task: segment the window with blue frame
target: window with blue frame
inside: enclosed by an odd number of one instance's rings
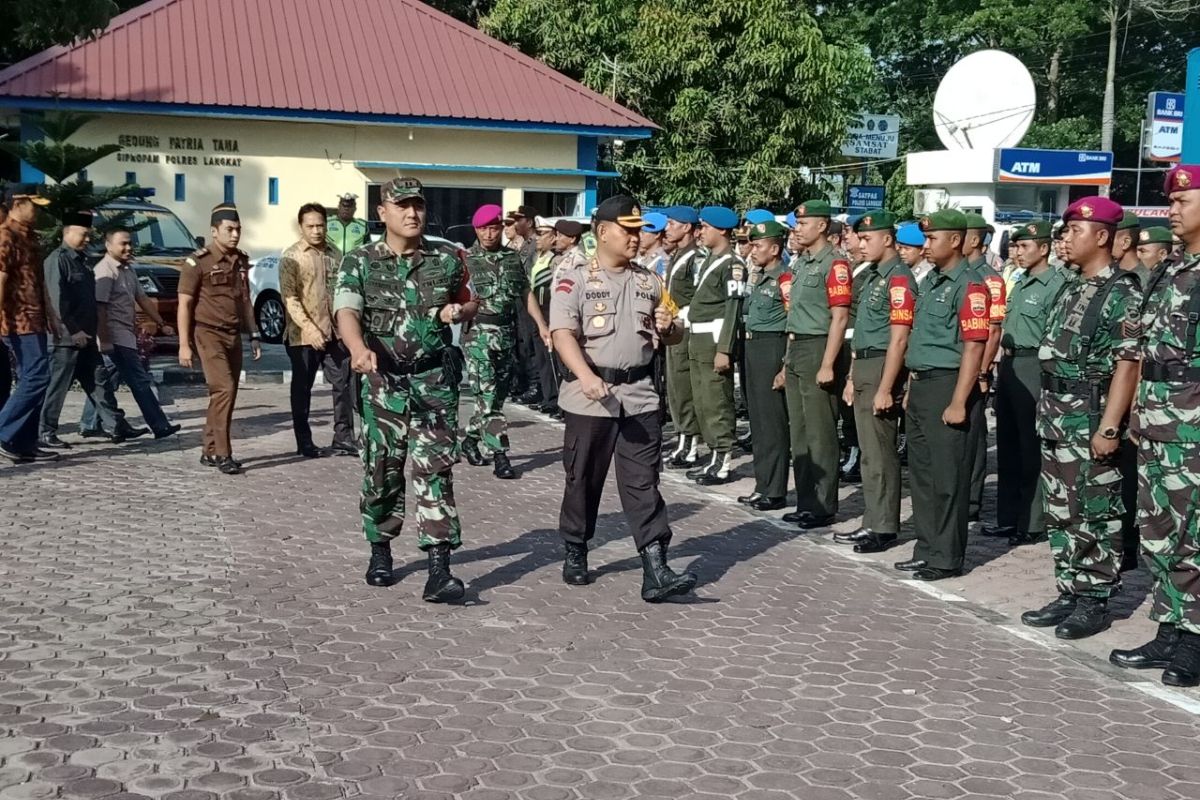
[[[224,178],[224,202],[231,204],[235,202],[235,177],[232,175],[226,175]]]
[[[174,193],[176,202],[186,202],[186,174],[176,174],[174,180]]]
[[[125,172],[125,184],[137,184],[137,177],[136,172],[130,171]]]
[[[279,179],[275,177],[270,177],[268,180],[268,201],[269,205],[279,205]]]

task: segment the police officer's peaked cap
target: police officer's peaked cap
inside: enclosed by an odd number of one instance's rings
[[[749,240],[753,242],[764,239],[781,239],[787,236],[789,230],[773,219],[750,225],[748,235]]]
[[[722,206],[706,206],[699,211],[699,218],[701,222],[721,230],[731,231],[737,228],[739,222],[737,214],[730,208]]]
[[[923,233],[938,231],[954,231],[965,232],[968,227],[968,220],[964,213],[955,209],[942,209],[922,217],[919,221],[920,228]]]
[[[4,203],[9,206],[16,200],[28,200],[36,205],[41,206],[49,205],[50,201],[39,193],[44,188],[40,185],[29,183],[14,183],[8,185],[4,191]]]
[[[689,225],[698,225],[700,221],[699,215],[697,211],[694,207],[686,205],[676,205],[665,209],[663,213],[671,220]]]
[[[640,205],[636,199],[627,195],[618,195],[607,199],[598,206],[594,214],[594,219],[598,222],[614,222],[626,228],[642,228],[645,221],[643,217]]]
[[[857,233],[872,231],[879,231],[892,230],[896,222],[896,215],[885,210],[878,209],[869,211],[859,216],[853,225],[853,230]]]
[[[584,225],[576,221],[568,219],[560,219],[554,223],[554,228],[555,232],[572,238],[578,238],[584,233],[585,229]]]
[[[1173,237],[1171,231],[1167,227],[1159,225],[1153,225],[1142,229],[1139,234],[1138,239],[1138,244],[1154,244],[1171,245],[1173,242]]]
[[[1010,242],[1025,241],[1049,241],[1052,237],[1052,224],[1048,221],[1034,221],[1022,224],[1015,229],[1010,236]]]

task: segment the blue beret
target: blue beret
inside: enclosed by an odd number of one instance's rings
[[[737,228],[739,223],[738,215],[733,210],[723,206],[706,206],[700,210],[699,215],[700,221],[720,230],[732,230]]]
[[[643,231],[653,233],[660,233],[665,229],[668,219],[666,215],[658,212],[651,212],[643,215],[643,219],[644,223],[642,229]]]
[[[686,224],[695,225],[699,224],[700,218],[695,208],[685,205],[675,205],[664,210],[666,217],[671,220]]]
[[[744,218],[747,223],[752,225],[774,221],[775,217],[773,213],[766,209],[756,208],[748,211],[744,214]]]
[[[911,222],[900,225],[897,230],[896,241],[898,244],[916,247],[922,247],[925,243],[925,236],[918,223]]]
[[[794,211],[788,213],[785,219],[785,223],[787,227],[792,228],[796,227],[797,220]]]

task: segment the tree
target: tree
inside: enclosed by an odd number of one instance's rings
[[[7,63],[15,62],[55,44],[64,44],[94,35],[106,27],[113,16],[145,0],[0,0],[0,19],[4,20],[9,33],[0,44],[0,59]]]
[[[701,5],[681,0],[597,0],[585,3],[569,0],[498,0],[480,25],[486,31],[635,110],[663,127],[649,140],[627,142],[613,154],[626,186],[653,203],[718,202],[739,206],[788,204],[809,188],[800,180],[800,168],[835,161],[847,124],[858,110],[870,71],[865,50],[855,42],[832,37],[818,27],[813,15],[791,0],[764,0],[753,5],[737,0],[717,0]]]

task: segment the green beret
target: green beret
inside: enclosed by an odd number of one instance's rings
[[[1010,242],[1023,241],[1049,241],[1052,236],[1052,223],[1048,221],[1035,221],[1020,225],[1015,229],[1010,238]]]
[[[795,212],[796,218],[815,217],[830,218],[832,215],[832,210],[830,205],[827,201],[818,199],[805,201],[798,206]]]
[[[866,212],[856,221],[853,227],[854,232],[858,233],[870,231],[893,230],[896,223],[896,215],[884,210],[879,209]]]
[[[966,215],[955,209],[942,209],[922,217],[919,224],[923,232],[942,231],[956,231],[965,232],[968,227],[968,221]]]
[[[786,227],[774,220],[754,224],[749,227],[748,237],[751,242],[766,239],[783,239],[787,237],[789,231]]]
[[[1170,246],[1173,244],[1173,238],[1171,230],[1165,226],[1157,225],[1153,225],[1140,230],[1137,242],[1139,244],[1159,244]]]
[[[986,230],[994,233],[994,227],[981,215],[977,213],[966,213],[964,216],[966,220],[966,230]]]
[[[1116,227],[1117,230],[1135,230],[1140,228],[1140,222],[1138,217],[1132,212],[1125,210],[1121,220]]]

